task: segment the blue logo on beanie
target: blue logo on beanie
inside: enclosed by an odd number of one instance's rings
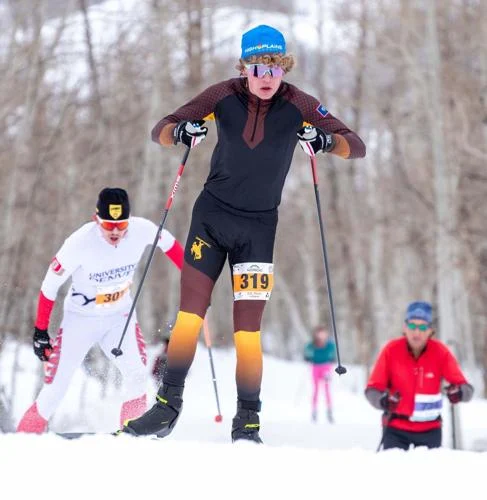
[[[406,313],[406,321],[409,321],[413,319],[423,320],[428,323],[432,323],[432,307],[430,303],[421,301],[411,303],[407,308]]]
[[[241,58],[246,59],[253,55],[278,53],[285,54],[286,50],[286,45],[284,37],[281,32],[267,25],[260,25],[243,34],[241,46],[242,50]]]

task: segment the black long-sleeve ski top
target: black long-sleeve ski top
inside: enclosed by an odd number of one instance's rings
[[[329,113],[319,101],[291,84],[283,82],[274,96],[268,100],[263,100],[250,93],[244,78],[234,78],[211,86],[171,114],[159,121],[152,131],[152,137],[155,142],[166,145],[171,144],[172,131],[175,124],[183,120],[202,120],[215,119],[217,128],[218,140],[211,159],[211,169],[204,188],[217,199],[234,208],[246,211],[267,211],[278,207],[287,174],[289,170],[297,140],[297,131],[306,123],[316,126],[328,133],[333,133],[337,144],[332,152],[344,158],[365,157],[366,147],[358,135]]]

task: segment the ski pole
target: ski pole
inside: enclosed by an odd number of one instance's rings
[[[310,156],[314,188],[317,208],[320,231],[321,240],[324,262],[330,311],[331,315],[332,325],[335,342],[338,366],[334,370],[340,375],[344,374],[348,371],[341,363],[339,349],[339,345],[336,326],[334,306],[332,294],[330,275],[329,271],[325,237],[324,226],[321,211],[321,206],[318,187],[318,179],[316,165],[316,156]]]
[[[382,430],[382,434],[381,439],[377,447],[376,452],[377,453],[379,452],[383,445],[385,436],[386,429],[392,417],[392,416],[389,412],[384,418]]]
[[[459,449],[458,440],[458,436],[456,426],[457,415],[456,414],[455,405],[451,404],[450,403],[450,408],[451,428],[452,448],[455,450]]]
[[[459,421],[459,416],[457,412],[454,404],[450,403],[450,409],[451,431],[452,449],[456,450],[461,448],[460,443],[460,438],[459,429],[457,429],[458,419]],[[456,356],[458,356],[458,343],[454,340],[449,340],[446,344],[451,346],[453,351]],[[446,388],[444,388],[444,389],[446,393]]]
[[[219,399],[215,372],[212,353],[211,338],[208,323],[208,310],[203,322],[203,327],[205,342],[208,350],[211,369],[213,383],[218,413],[215,417],[215,422],[222,422],[222,415],[220,409]]]
[[[124,338],[133,313],[136,305],[144,282],[153,257],[170,208],[172,204],[176,192],[179,186],[179,183],[184,170],[185,165],[191,149],[187,147],[184,154],[178,170],[177,175],[170,194],[167,200],[160,225],[159,226],[146,264],[131,307],[117,347],[114,347],[110,352],[116,357],[117,357],[123,354],[121,347]]]
[[[381,439],[377,448],[375,452],[379,452],[384,443],[385,435],[387,428],[389,424],[393,418],[397,418],[396,414],[389,410],[388,410],[383,414],[382,423],[382,434]],[[399,402],[400,398],[400,394],[397,390],[392,397],[390,395],[387,397],[396,402]]]

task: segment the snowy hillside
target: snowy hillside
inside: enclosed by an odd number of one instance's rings
[[[328,425],[322,413],[319,423],[310,422],[310,379],[307,365],[266,358],[262,398],[263,408],[261,415],[263,447],[247,443],[230,444],[230,426],[235,407],[234,351],[213,351],[223,416],[223,423],[215,423],[216,406],[207,351],[199,344],[196,359],[187,381],[184,412],[174,433],[164,440],[131,437],[89,436],[71,442],[52,435],[0,435],[2,490],[15,489],[19,498],[101,498],[130,499],[155,495],[164,497],[217,499],[240,498],[265,498],[270,494],[287,498],[305,498],[309,495],[341,495],[341,499],[355,499],[367,495],[375,499],[429,498],[456,498],[464,492],[465,481],[473,488],[483,490],[482,475],[487,465],[487,453],[449,450],[449,418],[445,410],[445,448],[439,450],[389,451],[376,454],[375,450],[380,439],[379,412],[369,406],[362,395],[363,381],[359,370],[352,367],[347,375],[333,379],[336,424]],[[100,386],[80,369],[67,396],[52,422],[51,429],[57,431],[95,430],[110,431],[117,428],[119,401],[116,388],[110,387],[105,400],[101,399]],[[487,436],[487,402],[478,399],[461,407],[462,431],[465,447],[470,449]],[[20,358],[24,370],[18,385],[14,411],[16,423],[33,398],[36,359],[26,347]],[[8,345],[0,356],[0,383],[5,385],[10,373],[14,345]],[[83,392],[86,400],[85,410],[80,412],[80,398]],[[157,387],[149,380],[148,389],[152,397]]]

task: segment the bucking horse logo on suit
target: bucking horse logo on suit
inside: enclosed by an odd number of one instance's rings
[[[206,242],[197,236],[192,244],[191,249],[191,254],[196,262],[196,260],[201,260],[202,258],[202,248],[205,246],[211,249],[211,245]]]

